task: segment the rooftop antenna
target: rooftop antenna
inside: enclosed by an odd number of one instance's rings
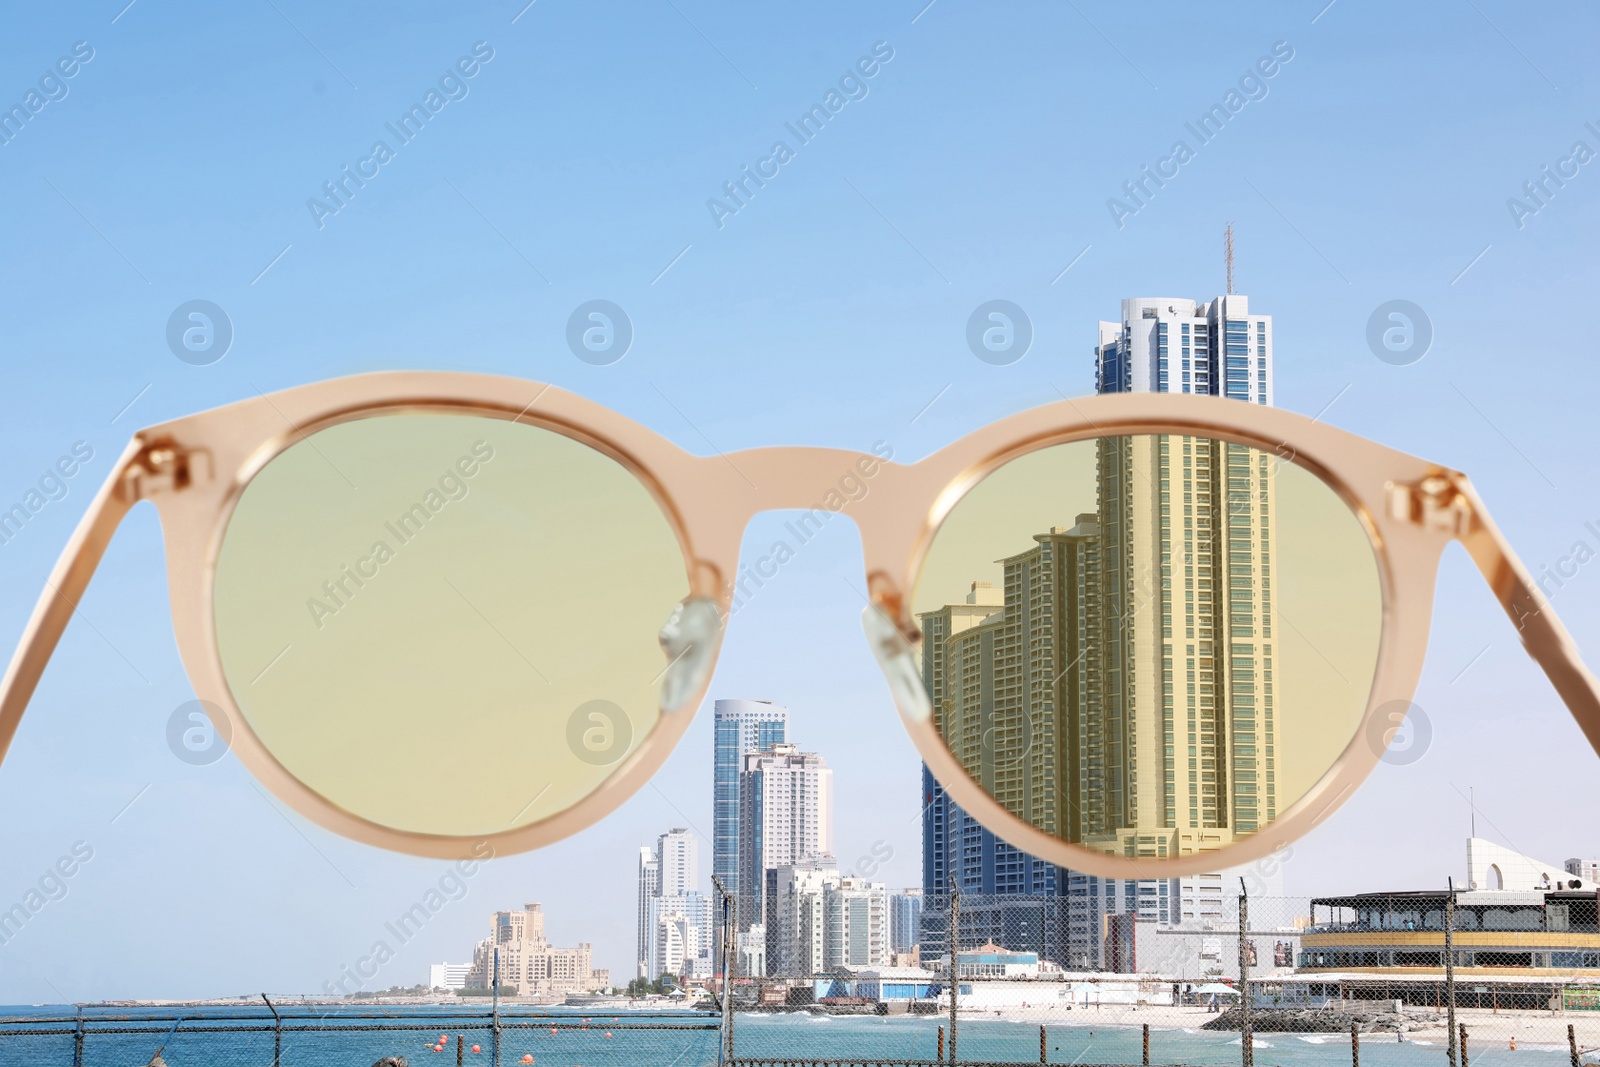
[[[1225,231],[1226,290],[1228,295],[1234,295],[1234,290],[1233,266],[1234,260],[1233,230],[1231,220],[1227,225]]]

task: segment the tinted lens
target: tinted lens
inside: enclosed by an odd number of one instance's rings
[[[408,413],[337,424],[301,440],[270,461],[247,486],[228,524],[216,571],[215,604],[218,643],[227,682],[247,723],[273,756],[295,777],[342,809],[383,826],[430,834],[476,836],[507,830],[552,816],[592,793],[659,720],[658,686],[666,664],[658,634],[688,590],[681,548],[660,507],[642,483],[615,460],[568,437],[526,424],[466,415]]]
[[[1375,556],[1361,523],[1331,488],[1305,469],[1256,449],[1205,438],[1172,435],[1112,437],[1044,448],[1005,464],[962,497],[936,532],[913,601],[925,635],[922,666],[941,735],[974,780],[1012,813],[1055,837],[1098,851],[1130,856],[1170,856],[1213,850],[1264,828],[1291,807],[1326,773],[1353,737],[1365,711],[1377,658],[1383,604]]]

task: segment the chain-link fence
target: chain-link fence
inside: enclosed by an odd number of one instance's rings
[[[0,1067],[139,1067],[151,1063],[180,1067],[366,1067],[389,1057],[403,1057],[411,1063],[506,1065],[545,1063],[596,1065],[655,1064],[696,1067],[717,1062],[720,1021],[715,1015],[688,1013],[588,1015],[481,1010],[418,1009],[381,1012],[343,1007],[255,1012],[200,1007],[156,1012],[119,1012],[109,1009],[88,1009],[71,1015],[38,1013],[0,1018]]]
[[[1552,1067],[1600,1063],[1600,938],[1595,893],[1563,890],[1427,892],[1319,898],[1249,897],[1232,887],[1172,882],[1131,884],[1058,897],[957,895],[926,899],[915,958],[887,958],[822,975],[743,977],[733,981],[733,1058],[743,1061],[790,1059],[1101,1063],[1282,1064],[1437,1063],[1506,1062],[1506,1056]]]

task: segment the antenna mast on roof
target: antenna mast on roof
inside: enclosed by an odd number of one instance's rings
[[[1233,296],[1234,290],[1233,266],[1234,260],[1233,230],[1231,220],[1227,225],[1225,231],[1226,293]]]

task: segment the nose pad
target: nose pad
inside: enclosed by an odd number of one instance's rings
[[[668,660],[663,676],[660,704],[663,712],[671,713],[680,710],[701,691],[708,678],[716,657],[721,631],[721,617],[715,600],[703,597],[690,597],[680,602],[659,632],[659,643]]]
[[[889,684],[894,701],[903,715],[915,722],[926,722],[932,718],[932,707],[922,677],[920,660],[913,645],[890,618],[877,605],[869,605],[862,611],[862,624],[869,644]]]

